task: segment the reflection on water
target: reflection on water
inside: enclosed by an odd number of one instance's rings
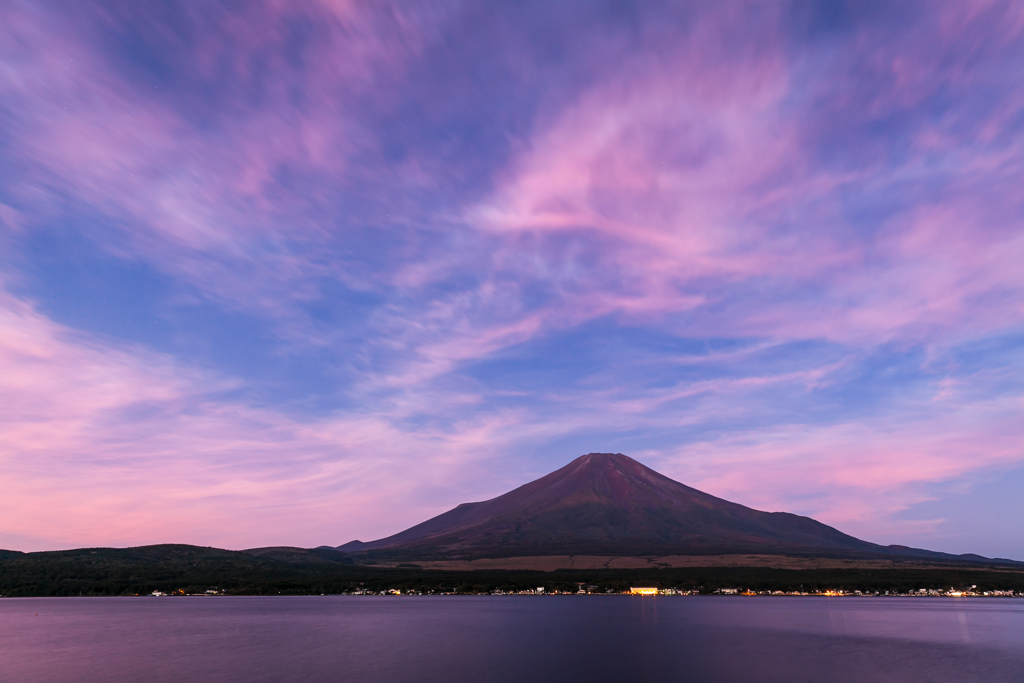
[[[94,598],[0,599],[0,681],[284,681],[530,681],[760,681],[886,681],[901,682],[1024,681],[1024,600],[1000,599],[770,598],[579,596],[551,597]]]

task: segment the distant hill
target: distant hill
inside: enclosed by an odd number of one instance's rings
[[[673,480],[622,454],[593,453],[579,457],[559,470],[491,500],[464,504],[395,535],[369,542],[354,541],[336,548],[344,552],[385,551],[405,556],[440,557],[500,557],[556,555],[613,555],[618,556],[764,554],[865,559],[880,558],[911,558],[935,561],[994,562],[976,555],[954,555],[900,546],[883,546],[863,541],[812,519],[788,513],[759,511],[706,494]]]
[[[580,583],[599,586],[598,592],[627,590],[631,585],[678,587],[710,593],[720,588],[741,586],[756,590],[820,590],[833,589],[905,592],[921,589],[976,586],[981,590],[1024,591],[1024,566],[1015,567],[921,561],[886,563],[839,560],[828,562],[796,562],[797,569],[767,566],[744,566],[745,556],[734,556],[739,564],[727,565],[721,557],[705,556],[703,566],[673,567],[662,566],[564,569],[452,567],[440,570],[412,563],[394,562],[394,566],[359,563],[357,555],[328,548],[311,550],[291,547],[262,548],[240,551],[182,545],[159,545],[128,548],[94,548],[30,553],[0,552],[0,598],[39,596],[121,596],[146,595],[156,590],[169,594],[300,595],[395,590],[429,593],[513,591],[545,586],[552,590],[576,592]]]
[[[239,551],[175,544],[165,544],[127,548],[95,548],[25,553],[0,550],[0,596],[73,596],[146,594],[154,590],[195,592],[202,593],[209,589],[225,589],[239,594],[321,593],[327,585],[337,590],[346,587],[353,575],[360,579],[347,556],[335,551],[308,550],[297,548],[263,548]]]

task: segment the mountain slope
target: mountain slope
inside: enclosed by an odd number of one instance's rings
[[[681,484],[622,454],[591,453],[548,475],[489,501],[465,504],[390,537],[367,543],[355,541],[337,548],[347,552],[385,549],[429,556],[491,556],[566,554],[611,554],[620,555],[766,553],[850,557],[898,556],[961,559],[967,558],[908,548],[885,547],[862,541],[809,518],[787,513],[766,513],[726,501]]]

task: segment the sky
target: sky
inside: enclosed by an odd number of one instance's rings
[[[1024,4],[983,0],[882,2],[409,2],[318,0],[40,2],[5,0],[0,15],[0,547],[25,551],[174,542],[230,548],[332,545],[387,536],[459,504],[494,497],[593,451],[624,453],[683,483],[754,508],[808,515],[866,540],[1024,560],[1024,223]]]

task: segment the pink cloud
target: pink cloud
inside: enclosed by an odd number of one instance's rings
[[[396,9],[355,3],[313,1],[302,3],[269,2],[240,14],[212,6],[186,18],[199,26],[187,44],[159,21],[129,4],[105,7],[108,24],[130,21],[150,38],[186,55],[196,80],[208,79],[222,105],[215,111],[197,95],[194,100],[161,96],[159,82],[144,85],[127,79],[106,60],[86,30],[26,2],[5,8],[0,94],[11,106],[8,113],[19,131],[9,151],[28,168],[12,189],[24,202],[42,194],[69,195],[122,226],[103,241],[107,249],[127,258],[144,260],[233,305],[288,318],[291,302],[315,297],[315,277],[351,278],[349,270],[326,267],[306,251],[326,241],[329,232],[319,211],[323,189],[287,191],[275,176],[285,167],[340,182],[352,156],[374,145],[355,118],[352,101],[402,73],[405,63],[432,38],[429,31],[445,14],[417,16],[415,24]],[[287,62],[287,19],[304,18],[315,22],[326,36],[311,42],[301,68]],[[259,107],[247,102],[254,83],[260,86]],[[196,125],[195,117],[209,117],[208,125]]]
[[[702,490],[764,510],[794,512],[812,517],[869,540],[890,543],[905,543],[907,533],[922,537],[915,521],[896,521],[893,516],[911,506],[929,499],[923,485],[957,479],[977,470],[1012,467],[1024,459],[1024,428],[1020,420],[1024,396],[1016,395],[994,400],[972,400],[962,397],[916,420],[903,411],[894,411],[898,417],[883,417],[835,424],[778,426],[745,434],[738,433],[684,446],[672,453],[650,453],[666,473]]]
[[[0,467],[6,472],[0,484],[0,538],[25,539],[35,549],[74,545],[121,545],[177,541],[237,548],[260,545],[341,543],[357,536],[382,536],[440,511],[436,490],[450,496],[478,474],[479,463],[511,438],[519,418],[511,413],[463,418],[447,429],[422,427],[410,432],[398,426],[411,407],[394,406],[391,412],[346,413],[303,421],[279,412],[231,401],[223,395],[238,382],[183,366],[168,357],[138,348],[110,346],[52,323],[26,303],[5,294],[0,299],[0,401],[7,407],[0,419]],[[436,404],[458,399],[435,396]]]
[[[450,205],[440,212],[454,239],[424,255],[412,247],[375,270],[376,244],[349,258],[321,258],[337,227],[318,211],[366,153],[380,152],[355,103],[399,97],[389,89],[436,40],[446,15],[362,4],[268,2],[250,16],[219,12],[192,45],[178,45],[161,21],[134,14],[133,4],[107,6],[104,21],[133,24],[162,45],[187,52],[195,77],[219,84],[225,92],[168,98],[117,71],[85,33],[28,2],[6,6],[0,32],[0,111],[11,130],[9,155],[20,166],[11,185],[12,205],[48,207],[67,199],[106,217],[90,235],[109,252],[155,266],[229,306],[275,319],[290,342],[330,347],[349,330],[323,330],[301,320],[296,304],[320,299],[319,279],[333,279],[358,290],[399,291],[371,314],[355,353],[393,353],[396,360],[362,371],[350,394],[360,409],[310,420],[231,398],[240,381],[146,349],[76,333],[46,318],[25,300],[0,294],[0,401],[12,408],[0,417],[0,518],[8,521],[0,533],[57,544],[181,541],[237,546],[284,542],[310,545],[387,534],[466,499],[504,491],[527,475],[486,469],[488,458],[582,435],[648,429],[662,434],[757,412],[759,391],[823,387],[853,361],[808,361],[797,368],[639,388],[624,374],[603,384],[548,387],[535,408],[487,407],[489,392],[463,376],[455,389],[439,385],[472,362],[608,315],[678,337],[759,337],[757,348],[793,340],[824,340],[865,355],[881,344],[942,346],[1018,329],[1024,320],[1023,144],[1014,127],[1024,109],[1017,82],[980,57],[1019,46],[1024,13],[1011,4],[942,4],[932,21],[900,38],[863,30],[801,60],[784,41],[785,19],[770,8],[753,35],[740,8],[707,10],[669,51],[634,54],[570,102],[542,106],[529,137],[518,141],[492,192],[468,208]],[[1020,397],[980,402],[967,397],[976,377],[940,382],[924,419],[905,404],[898,418],[813,426],[783,425],[645,454],[682,480],[753,505],[813,514],[853,532],[881,535],[881,520],[921,498],[920,485],[1021,461]],[[298,11],[325,31],[300,68],[287,61],[282,19]],[[0,204],[2,238],[16,242],[39,218]],[[389,170],[431,189],[429,165],[415,154]],[[892,137],[863,132],[903,117],[915,123]],[[321,181],[291,189],[277,177],[283,168]],[[434,213],[385,197],[423,222]],[[947,88],[954,103],[943,110],[928,107]],[[687,363],[741,364],[737,358],[687,359]],[[217,110],[201,112],[205,97],[219,98]],[[244,90],[266,74],[266,89]],[[981,58],[951,60],[961,49]],[[886,206],[853,206],[869,197]]]
[[[684,383],[629,399],[620,391],[553,394],[549,400],[574,407],[545,420],[531,409],[468,411],[480,397],[416,385],[373,409],[302,420],[282,412],[241,403],[226,396],[238,383],[140,348],[112,346],[52,323],[25,302],[4,294],[0,304],[0,401],[9,408],[0,419],[0,463],[6,475],[0,483],[0,534],[27,549],[77,545],[119,545],[171,541],[241,547],[276,544],[314,545],[387,535],[464,501],[493,496],[545,471],[527,472],[520,466],[494,469],[495,460],[554,439],[640,429],[668,430],[739,417],[757,409],[756,394],[776,386],[820,386],[842,367],[833,363],[813,370]],[[1004,467],[1023,460],[1021,420],[1024,398],[1013,394],[991,399],[971,398],[990,379],[979,376],[945,384],[925,414],[898,408],[893,416],[823,425],[778,425],[754,432],[730,432],[676,448],[631,454],[690,485],[759,508],[809,514],[851,533],[896,542],[900,533],[926,533],[919,523],[892,523],[891,515],[926,498],[919,487],[983,468]],[[456,416],[449,425],[402,427],[407,418],[426,414]],[[669,409],[679,399],[691,402],[685,411]]]
[[[846,169],[822,167],[814,147],[864,120],[912,111],[946,84],[937,62],[979,28],[972,13],[942,47],[931,45],[929,36],[915,34],[908,45],[878,44],[879,36],[865,34],[831,63],[834,69],[852,68],[851,59],[897,75],[876,89],[873,101],[843,104],[829,67],[815,71],[785,56],[782,47],[768,43],[738,54],[722,54],[720,33],[734,29],[735,18],[724,12],[704,20],[676,49],[653,62],[639,57],[554,117],[512,164],[494,196],[470,210],[466,218],[482,230],[505,237],[505,264],[543,262],[543,268],[517,270],[556,282],[585,282],[582,295],[566,294],[564,304],[580,318],[616,312],[649,320],[681,311],[697,312],[702,334],[825,338],[845,343],[880,343],[892,339],[921,340],[961,336],[964,328],[980,334],[1024,323],[1020,308],[1006,302],[1024,295],[1020,186],[1021,141],[993,143],[981,133],[996,125],[982,120],[973,124],[981,137],[972,138],[959,119],[972,114],[967,107],[935,122],[923,121],[907,160],[889,165],[879,158]],[[923,199],[868,226],[851,223],[838,202],[843,194],[892,192],[910,182],[923,183],[942,197]],[[584,272],[558,269],[566,239],[592,245],[594,261]],[[814,118],[816,130],[803,128],[820,89],[827,89],[837,115]],[[992,113],[992,120],[1005,123],[1024,110],[1024,101],[1009,95]],[[728,301],[731,290],[754,288],[724,316],[703,308]],[[957,77],[956,87],[976,86],[983,76],[965,72]],[[1005,45],[1020,37],[1013,22],[999,29]]]

